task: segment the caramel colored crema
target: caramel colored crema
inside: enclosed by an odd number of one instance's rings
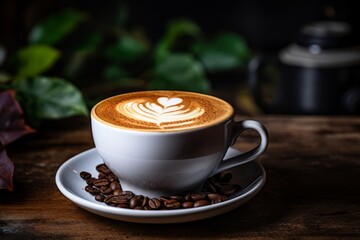
[[[231,118],[234,112],[232,106],[223,100],[207,95],[197,93],[177,91],[146,91],[142,92],[136,92],[118,95],[104,100],[100,102],[93,108],[92,113],[93,117],[102,122],[114,126],[131,130],[156,131],[166,132],[167,131],[184,130],[207,126],[215,124]]]

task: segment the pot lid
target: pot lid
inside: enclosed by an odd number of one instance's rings
[[[352,66],[360,64],[360,45],[355,36],[352,28],[348,23],[333,21],[322,21],[316,22],[304,26],[301,30],[294,44],[292,44],[279,52],[279,58],[283,63],[302,67],[319,67],[323,68]]]
[[[323,49],[342,48],[350,47],[356,45],[356,39],[354,35],[353,29],[349,23],[338,21],[317,21],[304,26],[300,30],[295,41],[298,45],[305,47],[309,47],[313,45],[317,45]]]
[[[358,65],[360,64],[360,47],[355,47],[351,48],[341,49],[322,50],[315,47],[311,47],[307,48],[300,46],[296,44],[293,44],[279,52],[279,56],[280,60],[285,64],[297,66],[302,67],[324,68],[337,67],[344,67]]]

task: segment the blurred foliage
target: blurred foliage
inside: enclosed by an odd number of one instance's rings
[[[209,74],[236,69],[244,70],[251,54],[243,38],[237,34],[228,32],[220,33],[209,40],[197,24],[187,19],[179,19],[170,21],[166,24],[164,34],[154,43],[150,41],[146,34],[146,29],[128,27],[126,23],[131,13],[124,1],[119,1],[118,5],[108,15],[115,16],[104,19],[100,18],[93,13],[74,8],[68,9],[61,9],[36,23],[29,32],[27,44],[23,46],[10,56],[4,56],[5,50],[0,47],[0,91],[10,89],[15,90],[17,99],[24,108],[26,116],[30,123],[41,123],[42,120],[66,117],[76,115],[88,115],[89,103],[93,104],[93,99],[84,99],[80,90],[89,85],[113,84],[114,87],[124,87],[139,86],[143,89],[171,89],[193,91],[207,93],[211,92],[211,83],[208,79]]]
[[[242,37],[234,33],[222,33],[208,40],[197,24],[186,19],[171,20],[166,26],[164,34],[157,42],[153,43],[149,40],[144,30],[140,28],[129,28],[126,23],[130,13],[123,1],[119,1],[103,19],[92,13],[76,9],[61,9],[36,23],[29,32],[26,43],[8,56],[6,48],[0,44],[0,138],[0,188],[12,190],[13,164],[6,154],[5,145],[28,133],[34,130],[27,125],[38,127],[44,120],[61,118],[79,115],[88,115],[89,107],[99,99],[85,98],[80,90],[92,85],[100,89],[102,84],[110,85],[114,88],[135,86],[144,89],[164,89],[183,90],[207,93],[211,91],[211,84],[208,78],[208,74],[236,69],[244,69],[251,53]]]
[[[169,54],[156,64],[154,73],[154,77],[149,83],[149,88],[154,89],[169,89],[173,90],[182,89],[188,89],[190,85],[190,91],[203,92],[209,92],[210,86],[208,81],[205,76],[203,67],[192,55],[186,54]]]
[[[46,45],[30,45],[19,50],[15,56],[16,66],[16,70],[17,78],[28,77],[34,76],[38,75],[52,67],[57,60],[60,56],[60,52],[56,49]]]
[[[74,86],[71,82],[59,77],[53,77],[45,76],[56,64],[61,57],[62,49],[53,46],[58,43],[74,30],[80,21],[84,19],[83,14],[76,11],[65,10],[50,16],[46,19],[35,25],[29,35],[29,40],[27,45],[20,48],[13,55],[6,58],[0,66],[0,74],[1,78],[0,85],[0,91],[11,90],[15,91],[17,100],[24,111],[27,122],[34,126],[38,126],[44,120],[61,118],[78,115],[88,115],[88,108],[83,98],[81,91]]]
[[[50,16],[46,19],[35,25],[29,35],[29,43],[34,44],[56,45],[59,42],[67,35],[71,33],[80,23],[86,16],[75,10],[67,9],[68,10],[61,11]]]
[[[113,43],[108,46],[105,51],[105,55],[106,57],[114,62],[122,63],[125,62],[131,62],[137,59],[142,56],[149,50],[149,46],[144,42],[140,41],[142,40],[130,35],[125,35],[118,39]]]
[[[30,78],[17,80],[15,84],[18,98],[20,103],[23,107],[27,116],[31,115],[33,121],[44,119],[53,119],[77,115],[87,115],[88,110],[85,104],[80,104],[83,102],[81,93],[71,84],[59,78],[53,77],[47,77],[38,76]]]
[[[188,20],[182,20],[174,20],[168,23],[167,28],[164,35],[158,42],[155,46],[154,55],[156,62],[162,61],[165,58],[172,53],[172,52],[177,46],[181,44],[180,40],[187,36],[195,39],[201,36],[201,31],[199,27],[194,23]]]
[[[236,34],[232,33],[225,33],[217,36],[211,41],[200,41],[193,44],[192,49],[199,58],[209,72],[225,71],[230,69],[239,68],[245,68],[249,60],[250,52],[248,48],[244,39],[240,36]]]

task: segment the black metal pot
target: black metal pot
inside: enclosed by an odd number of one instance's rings
[[[299,114],[356,114],[360,113],[360,46],[356,38],[353,37],[351,26],[343,22],[323,21],[310,24],[303,27],[300,32],[297,41],[279,52],[276,67],[278,71],[278,78],[276,82],[276,91],[271,104],[265,102],[261,89],[263,81],[259,76],[268,60],[262,56],[258,56],[251,61],[249,65],[249,83],[251,91],[256,102],[265,112],[270,113]]]

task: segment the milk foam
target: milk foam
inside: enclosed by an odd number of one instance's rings
[[[204,114],[205,110],[199,107],[192,107],[181,104],[183,100],[182,98],[174,97],[175,98],[162,97],[157,98],[157,103],[151,102],[140,103],[132,101],[119,103],[116,108],[118,112],[130,118],[140,121],[148,122],[156,124],[160,128],[164,128],[164,122],[166,127],[190,125],[194,123],[195,119],[199,117]]]

